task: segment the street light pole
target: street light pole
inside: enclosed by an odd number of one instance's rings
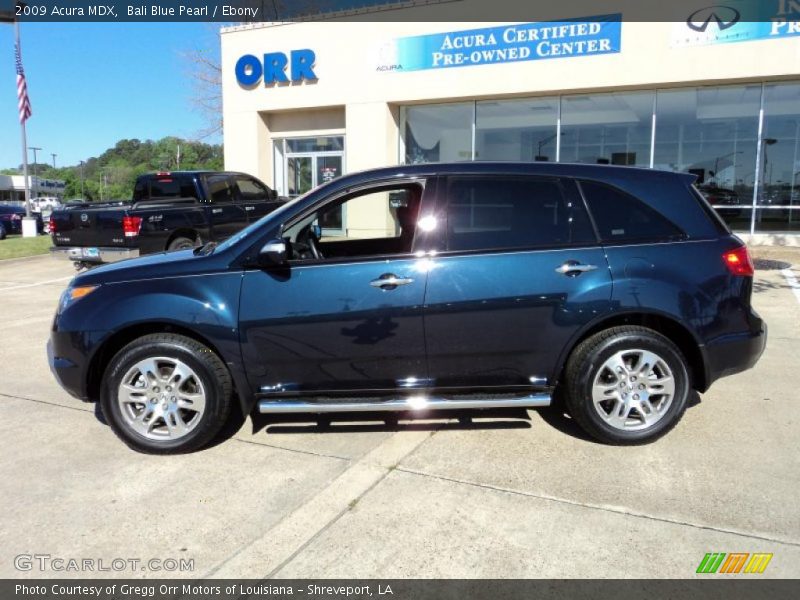
[[[43,149],[39,147],[28,147],[28,149],[33,151],[34,157],[33,166],[32,164],[33,170],[32,184],[36,178],[37,155],[37,151],[41,151]],[[31,190],[32,192],[33,185],[31,185]]]
[[[56,160],[57,154],[55,153],[51,153],[51,154],[53,161],[53,169],[56,169]]]
[[[81,200],[85,200],[84,189],[84,167],[85,161],[81,160],[80,161],[80,166],[81,188]]]

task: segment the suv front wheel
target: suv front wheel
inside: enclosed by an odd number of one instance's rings
[[[102,411],[114,432],[130,447],[141,452],[160,454],[180,453],[195,450],[205,445],[217,434],[225,423],[231,410],[232,384],[230,375],[224,363],[213,351],[197,341],[181,335],[163,333],[146,335],[130,343],[116,354],[107,369],[101,396]]]
[[[679,349],[668,338],[653,330],[637,326],[620,326],[601,331],[580,343],[573,352],[567,364],[565,376],[566,404],[572,416],[585,431],[602,442],[622,445],[648,442],[656,439],[676,425],[685,410],[690,389],[690,383],[686,361]]]

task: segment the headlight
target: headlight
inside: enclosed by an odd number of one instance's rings
[[[83,285],[85,286],[69,287],[63,292],[60,299],[58,311],[60,313],[70,305],[96,290],[100,286],[96,285]]]

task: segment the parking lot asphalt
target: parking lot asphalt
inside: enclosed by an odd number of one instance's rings
[[[80,403],[61,390],[48,369],[45,346],[58,297],[74,272],[70,265],[47,257],[0,261],[1,352],[0,429],[5,449],[1,457],[0,578],[110,576],[157,577],[554,577],[692,577],[706,552],[766,552],[774,555],[762,577],[800,577],[800,394],[797,378],[800,350],[800,292],[793,290],[800,268],[756,271],[754,305],[770,326],[766,354],[753,370],[720,381],[695,400],[678,426],[659,442],[639,447],[609,447],[588,440],[557,410],[479,412],[387,424],[368,416],[345,416],[328,424],[297,418],[249,418],[227,439],[191,456],[155,457],[134,453],[115,437],[91,404]],[[18,570],[14,557],[34,554],[66,559],[126,560],[123,570],[91,571]],[[129,560],[193,560],[191,572],[135,568]]]

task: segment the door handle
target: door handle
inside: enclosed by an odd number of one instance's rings
[[[558,273],[573,277],[578,275],[581,273],[596,270],[598,267],[594,265],[586,265],[570,259],[554,270]]]
[[[388,290],[392,290],[399,286],[413,283],[414,280],[410,278],[402,278],[390,273],[381,275],[378,279],[370,281],[370,286],[381,289]]]

